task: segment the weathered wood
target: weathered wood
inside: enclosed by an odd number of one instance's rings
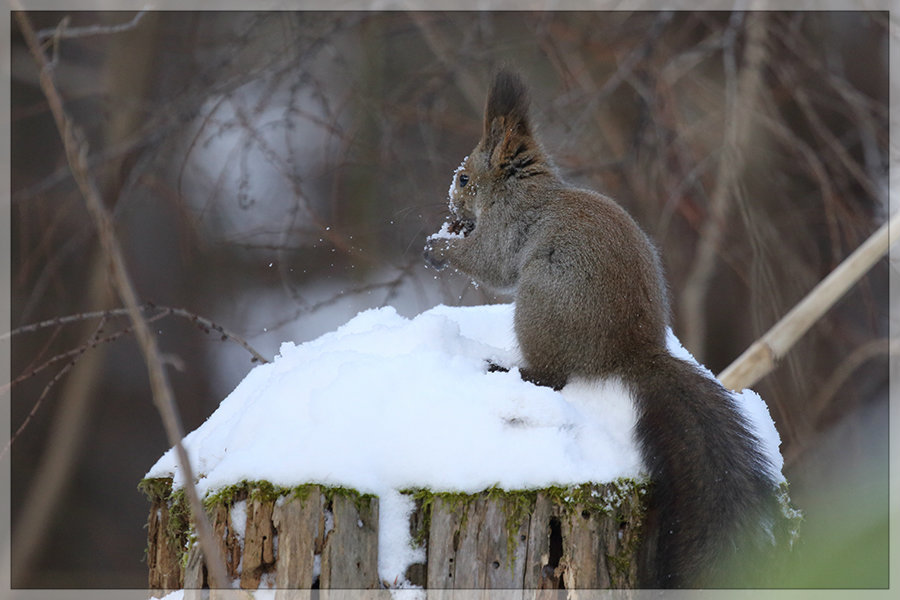
[[[609,589],[611,581],[606,567],[601,548],[601,541],[595,515],[578,503],[573,511],[562,519],[562,535],[567,548],[565,569],[563,577],[566,589]]]
[[[457,535],[462,517],[458,512],[444,507],[445,500],[437,497],[431,510],[430,530],[428,535],[426,579],[428,588],[444,589],[453,587],[456,568],[456,554],[459,542]],[[452,539],[451,543],[445,542]]]
[[[426,515],[426,510],[424,510],[424,500],[421,498],[413,498],[414,508],[410,515],[410,520],[409,534],[414,546],[422,548],[427,551],[428,533],[430,513]],[[420,587],[425,587],[427,583],[427,560],[423,558],[423,560],[409,565],[405,574],[407,580],[412,585]]]
[[[507,503],[499,498],[479,497],[460,506],[458,501],[436,497],[432,507],[428,551],[428,571],[426,587],[430,589],[521,589],[524,581],[527,544],[528,518],[517,524],[509,523]]]
[[[628,506],[640,506],[639,498],[634,494],[624,497],[605,499],[606,495],[623,493],[621,488],[592,490],[600,502],[578,502],[564,514],[560,515],[566,560],[563,581],[565,589],[602,589],[635,587],[638,560],[637,551],[641,523],[636,521],[632,512],[623,512],[622,508]],[[608,509],[600,508],[604,501],[609,505]]]
[[[367,497],[356,499],[341,495],[334,495],[331,505],[331,513],[333,517],[333,528],[326,536],[321,561],[320,589],[374,589],[379,587],[377,552],[378,546],[378,507],[377,498]]]
[[[287,600],[295,597],[285,591],[292,589],[311,589],[314,579],[315,556],[321,552],[321,545],[324,534],[324,499],[318,487],[314,487],[303,497],[294,496],[276,503],[273,512],[273,523],[279,539],[276,576],[276,600]]]
[[[525,578],[523,584],[524,589],[560,589],[560,575],[557,571],[562,554],[562,540],[559,528],[559,521],[550,498],[545,492],[538,492],[529,523],[527,546]],[[555,519],[557,539],[553,539],[552,520]]]
[[[161,595],[167,591],[179,588],[183,579],[183,574],[177,546],[177,540],[172,540],[168,534],[168,530],[170,523],[170,515],[165,498],[155,498],[152,502],[148,523],[148,546],[147,561],[149,572],[149,587],[151,591]]]
[[[410,531],[425,544],[426,561],[408,572],[418,572],[416,583],[440,595],[440,590],[530,590],[509,598],[554,598],[556,590],[566,588],[629,587],[635,586],[636,550],[642,512],[639,484],[627,483],[525,492],[505,492],[493,489],[475,495],[423,493],[415,496],[418,507],[411,518]],[[230,577],[244,589],[257,589],[263,581],[276,586],[276,600],[293,600],[304,595],[298,591],[314,589],[376,589],[396,582],[381,582],[378,573],[378,501],[374,496],[362,496],[349,490],[330,490],[315,486],[277,491],[267,484],[244,484],[208,500],[210,517]],[[198,590],[208,585],[202,553],[196,542],[170,546],[187,552],[186,560],[162,548],[173,534],[166,520],[175,507],[167,493],[152,505],[149,530],[151,579],[156,588]],[[187,540],[189,531],[180,532],[179,540]]]
[[[243,544],[240,580],[242,589],[258,589],[263,574],[273,568],[275,564],[274,544],[275,536],[275,529],[272,519],[274,504],[274,500],[264,500],[255,499],[247,501],[245,533]]]
[[[239,577],[238,567],[241,560],[241,541],[236,534],[231,523],[231,510],[232,504],[222,504],[215,505],[210,516],[215,538],[219,545],[220,551],[225,561],[226,571],[229,578],[234,579]]]
[[[527,551],[527,535],[529,519],[528,515],[521,515],[517,523],[512,517],[512,509],[507,501],[489,501],[485,515],[484,526],[480,537],[488,537],[483,546],[486,550],[485,563],[490,565],[487,571],[486,589],[518,589],[523,586],[525,570],[525,559]]]

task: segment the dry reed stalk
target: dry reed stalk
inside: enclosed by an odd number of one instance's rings
[[[884,256],[900,235],[900,211],[898,211],[813,289],[763,336],[755,342],[739,357],[717,376],[727,389],[739,390],[752,386],[774,369],[780,359],[784,357],[794,344],[816,321]]]

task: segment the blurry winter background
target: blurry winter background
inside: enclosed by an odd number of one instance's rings
[[[883,12],[32,12],[29,17],[44,36],[68,113],[89,137],[92,172],[114,217],[135,283],[165,354],[185,428],[195,429],[253,366],[245,348],[192,320],[194,314],[236,333],[268,359],[286,339],[299,343],[336,328],[364,308],[392,305],[409,317],[437,304],[476,304],[504,300],[456,275],[425,270],[420,256],[425,237],[442,223],[451,173],[479,139],[484,98],[491,74],[502,63],[517,67],[531,85],[537,132],[567,179],[618,198],[658,243],[670,283],[674,329],[689,350],[716,373],[724,368],[881,224],[888,213],[888,55],[897,23]],[[144,587],[147,501],[137,490],[138,480],[169,446],[150,396],[146,367],[124,317],[88,318],[83,313],[119,307],[92,223],[69,169],[32,60],[15,25],[11,26],[11,313],[12,385],[1,390],[11,401],[13,587]],[[888,584],[888,392],[889,358],[888,261],[884,260],[807,334],[776,371],[756,385],[779,428],[793,499],[808,514],[803,567],[797,570],[797,585],[875,587]],[[49,318],[53,323],[33,331],[20,328]],[[162,306],[186,309],[180,316],[160,313]]]

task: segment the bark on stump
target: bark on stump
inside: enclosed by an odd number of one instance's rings
[[[426,549],[426,562],[410,566],[406,579],[429,590],[478,589],[516,589],[525,590],[629,588],[636,586],[637,550],[643,516],[644,484],[626,480],[609,483],[511,493],[493,489],[472,495],[410,491],[416,503],[409,525],[415,542]],[[378,499],[349,490],[308,485],[292,490],[278,489],[266,483],[242,483],[207,499],[207,507],[231,577],[244,589],[277,588],[276,599],[291,598],[290,589],[377,589],[397,583],[378,580]],[[198,590],[208,585],[200,546],[193,541],[182,497],[171,492],[171,480],[151,480],[142,485],[152,502],[148,530],[149,587],[158,595],[175,589]]]

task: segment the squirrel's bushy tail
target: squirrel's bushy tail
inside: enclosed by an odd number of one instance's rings
[[[650,560],[641,584],[648,587],[718,587],[748,584],[745,569],[774,543],[772,532],[777,508],[776,487],[770,463],[761,452],[759,442],[728,392],[716,381],[704,375],[694,366],[667,353],[660,353],[634,366],[624,377],[634,393],[637,411],[636,436],[653,485],[650,506],[650,518],[657,524],[647,529],[658,532],[653,539],[648,539]],[[755,573],[749,581],[758,582]]]

